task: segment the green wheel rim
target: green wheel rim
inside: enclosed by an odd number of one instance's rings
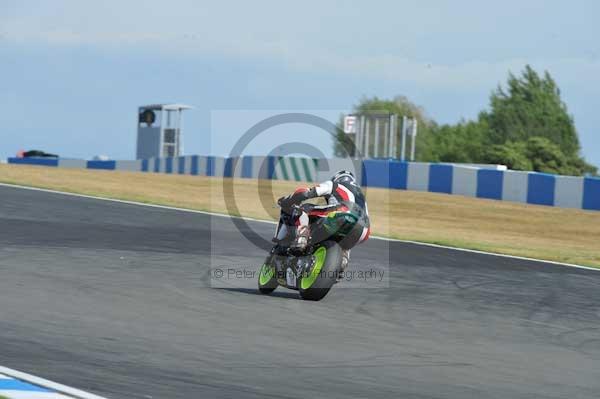
[[[273,267],[266,264],[263,264],[260,271],[259,276],[259,284],[262,286],[268,284],[270,281],[274,276],[275,272]]]
[[[323,266],[325,262],[327,249],[324,247],[320,247],[314,252],[315,260],[315,264],[311,271],[310,275],[304,276],[301,280],[301,288],[305,290],[309,288],[313,285],[320,273]]]

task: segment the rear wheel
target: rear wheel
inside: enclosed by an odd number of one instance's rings
[[[306,300],[318,301],[325,297],[331,288],[336,282],[337,275],[340,269],[342,257],[342,252],[340,246],[336,243],[332,241],[326,241],[319,246],[313,253],[314,259],[314,263],[311,269],[307,272],[302,274],[299,278],[298,286],[301,297]]]
[[[273,292],[277,288],[278,284],[276,277],[275,267],[271,263],[271,258],[269,257],[266,262],[262,266],[259,272],[258,283],[258,287],[259,291],[263,294],[269,294]]]

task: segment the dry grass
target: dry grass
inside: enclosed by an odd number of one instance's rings
[[[371,188],[367,192],[374,233],[391,237],[536,258],[600,267],[600,212],[553,208],[429,193],[377,189]],[[272,206],[274,198],[292,191],[296,183],[242,179],[229,179],[112,171],[95,171],[75,169],[60,169],[34,166],[0,165],[0,182],[11,183],[151,203],[248,216],[264,219],[275,219],[278,211]],[[228,187],[233,191],[237,210],[225,203],[223,192]]]

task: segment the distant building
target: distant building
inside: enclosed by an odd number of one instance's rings
[[[174,157],[182,155],[183,150],[182,141],[182,111],[194,108],[183,104],[153,104],[139,107],[138,112],[137,146],[136,159],[144,159],[156,157]]]

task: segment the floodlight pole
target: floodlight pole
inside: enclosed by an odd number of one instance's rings
[[[365,148],[363,153],[365,158],[369,159],[369,136],[370,124],[370,120],[367,118],[366,120],[364,136],[364,146]]]
[[[357,159],[363,157],[364,155],[364,149],[363,151],[364,144],[364,140],[366,120],[364,115],[360,115],[359,123],[357,131],[358,132],[357,137],[357,139],[355,145],[355,150]]]
[[[392,127],[392,126],[390,122],[392,122],[388,114],[388,119],[387,121],[383,123],[384,128],[383,131],[383,148],[381,151],[383,154],[383,158],[388,158],[388,153],[390,152],[389,147],[390,149],[390,144],[389,140],[390,136],[390,131]]]
[[[177,142],[179,147],[177,153],[181,154],[179,155],[184,155],[184,152],[183,137],[181,133],[182,131],[182,114],[183,110],[179,109],[177,111],[177,119],[178,117],[177,126]]]
[[[378,158],[379,154],[379,145],[380,131],[379,133],[380,125],[380,121],[378,117],[376,117],[375,122],[374,146],[374,154],[373,154],[375,158]]]
[[[398,122],[398,115],[394,114],[391,117],[391,125],[394,126],[390,128],[390,137],[389,154],[390,158],[398,158],[397,140]]]
[[[405,160],[406,137],[407,129],[408,118],[405,116],[403,116],[402,123],[402,129],[401,150],[401,154],[400,158],[402,162]]]
[[[417,124],[418,122],[416,118],[414,118],[411,126],[412,130],[411,135],[411,161],[414,161],[415,159],[416,135],[417,137]]]

